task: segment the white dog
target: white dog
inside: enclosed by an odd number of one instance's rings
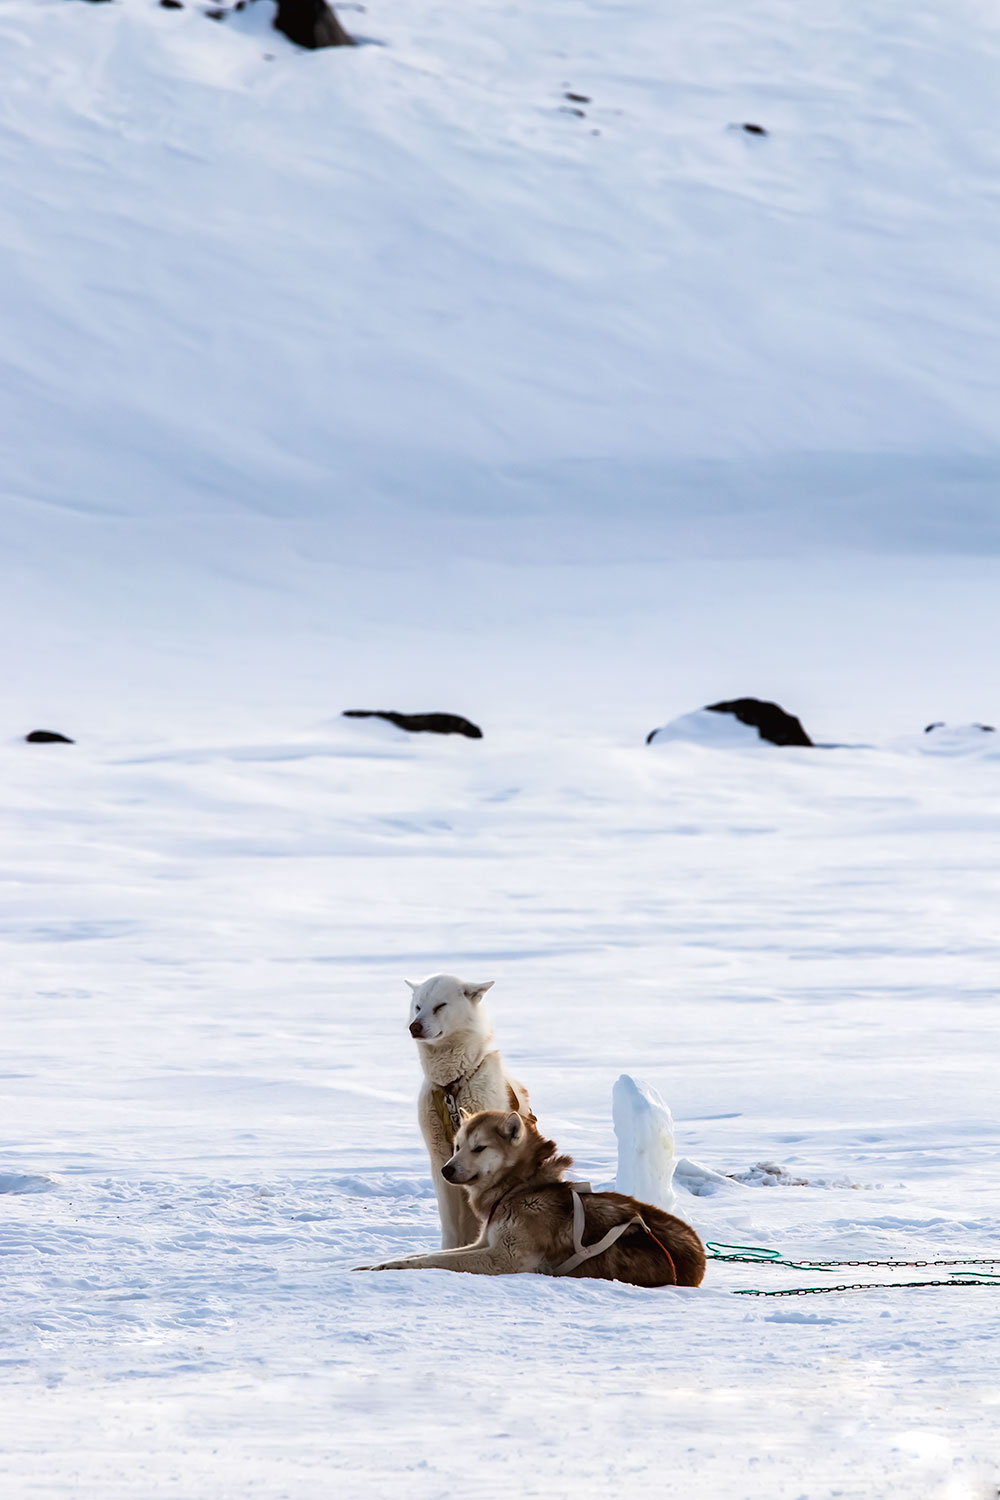
[[[506,1077],[499,1051],[493,1045],[493,1028],[482,999],[494,982],[470,983],[442,973],[418,983],[406,980],[412,992],[409,1029],[416,1042],[425,1077],[418,1103],[418,1120],[429,1152],[442,1229],[442,1249],[451,1249],[472,1243],[479,1237],[480,1225],[463,1189],[447,1182],[440,1170],[450,1158],[463,1113],[511,1109],[533,1121],[527,1091],[517,1081]]]

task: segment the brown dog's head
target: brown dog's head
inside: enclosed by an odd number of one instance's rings
[[[508,1171],[519,1159],[527,1142],[529,1125],[518,1113],[484,1111],[473,1115],[466,1115],[454,1141],[452,1157],[442,1167],[442,1175],[451,1183],[462,1186],[484,1183]]]
[[[561,1180],[563,1172],[572,1165],[571,1157],[558,1155],[555,1143],[544,1138],[538,1130],[533,1118],[526,1118],[514,1112],[482,1112],[463,1116],[463,1121],[455,1140],[452,1157],[441,1169],[446,1180],[467,1190],[470,1204],[476,1214],[487,1220],[499,1201],[513,1189],[531,1184],[540,1186]]]

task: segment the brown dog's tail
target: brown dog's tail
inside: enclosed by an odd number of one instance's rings
[[[700,1286],[705,1273],[706,1259],[704,1247],[700,1238],[694,1229],[684,1221],[652,1205],[642,1204],[642,1214],[648,1233],[671,1263],[674,1273],[674,1284],[681,1286]]]

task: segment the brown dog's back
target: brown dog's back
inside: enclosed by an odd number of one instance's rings
[[[582,1238],[585,1246],[597,1243],[609,1229],[638,1215],[644,1223],[632,1225],[606,1250],[564,1274],[576,1277],[616,1280],[647,1287],[700,1285],[706,1268],[705,1249],[696,1231],[681,1219],[661,1209],[616,1192],[582,1193],[585,1224]],[[558,1204],[560,1248],[571,1254],[573,1204],[571,1183],[558,1183],[546,1190]],[[557,1263],[547,1268],[550,1274],[559,1274]]]
[[[629,1275],[625,1278],[612,1275],[612,1279],[625,1279],[646,1286],[672,1285],[699,1286],[703,1279],[706,1266],[706,1255],[701,1239],[693,1228],[683,1220],[653,1205],[642,1203],[626,1195],[610,1192],[593,1196],[614,1204],[617,1210],[616,1221],[620,1221],[620,1215],[640,1214],[650,1234],[637,1225],[628,1230],[618,1243],[627,1252]],[[639,1280],[635,1272],[648,1269],[649,1279]],[[611,1255],[617,1246],[613,1246],[605,1255]],[[667,1272],[664,1276],[664,1265],[668,1258]],[[597,1258],[599,1264],[605,1259],[603,1255]],[[584,1208],[587,1213],[587,1200],[585,1196]]]

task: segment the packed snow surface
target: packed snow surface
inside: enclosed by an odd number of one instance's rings
[[[812,1273],[713,1263],[702,1290],[655,1292],[597,1282],[350,1271],[351,1266],[436,1244],[436,1209],[414,1114],[418,1077],[403,980],[441,970],[489,980],[499,1043],[548,1131],[595,1184],[615,1175],[612,1087],[622,1072],[641,1076],[674,1114],[677,1208],[708,1238],[826,1259],[1000,1256],[996,1010],[1000,953],[1000,735],[962,726],[998,723],[1000,304],[1000,15],[984,0],[747,0],[563,0],[340,6],[359,48],[305,55],[270,30],[271,0],[217,22],[143,1],[6,0],[0,10],[0,444],[0,625],[7,648],[0,743],[4,1097],[0,1142],[0,1492],[5,1500],[262,1500],[659,1495],[669,1500],[995,1500],[1000,1459],[1000,1287],[953,1286],[754,1300],[734,1290],[881,1280],[867,1267]],[[832,749],[780,750],[747,736],[643,745],[647,733],[713,701],[748,695],[777,700]],[[484,740],[443,740],[338,717],[348,707],[465,713]],[[77,743],[25,745],[39,727]]]

